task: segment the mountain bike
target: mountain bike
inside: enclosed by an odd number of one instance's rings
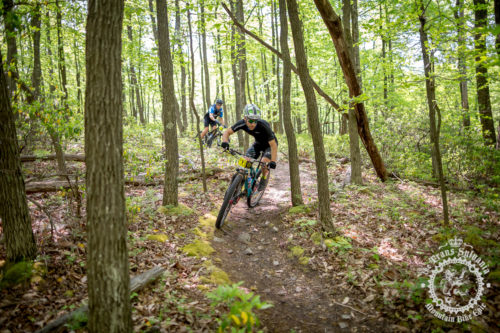
[[[220,229],[223,225],[228,214],[232,207],[236,205],[241,198],[246,196],[248,207],[253,208],[259,203],[267,186],[260,191],[259,192],[259,187],[262,176],[262,166],[267,166],[267,162],[262,162],[263,154],[257,159],[246,157],[241,153],[233,149],[229,149],[228,152],[234,156],[239,155],[241,156],[238,161],[238,166],[235,173],[232,177],[230,185],[225,194],[224,199],[216,220],[216,228]],[[257,162],[257,167],[252,166]],[[268,172],[267,177],[270,177],[270,172]]]
[[[216,128],[208,132],[206,136],[204,138],[204,142],[209,149],[212,145],[215,140],[217,142],[217,146],[220,146],[222,137],[222,133],[225,127],[219,124],[218,124]]]

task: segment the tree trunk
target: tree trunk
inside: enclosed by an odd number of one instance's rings
[[[351,170],[351,174],[350,181],[355,184],[362,184],[361,165],[361,159],[359,145],[359,140],[357,130],[356,116],[351,102],[349,103],[348,117],[349,139],[350,150]],[[343,0],[343,23],[347,46],[351,55],[354,60],[356,74],[359,80],[359,73],[356,64],[356,59],[354,56],[353,40],[351,37],[351,25],[352,21],[351,17],[353,16],[350,0]]]
[[[244,105],[244,102],[241,101],[241,94],[240,90],[241,88],[239,72],[239,66],[237,66],[239,57],[239,41],[241,37],[240,34],[236,35],[236,31],[233,25],[231,32],[231,61],[235,93],[235,111],[236,121],[242,118],[242,113]],[[244,140],[243,131],[238,131],[237,133],[240,150],[244,148]],[[232,0],[230,2],[232,10],[234,11],[234,1]]]
[[[130,282],[129,275],[123,168],[122,91],[121,62],[122,44],[121,39],[124,3],[119,0],[100,1],[89,0],[88,7],[86,42],[86,72],[85,117],[85,142],[87,201],[88,258],[87,265],[88,273],[89,319],[88,327],[90,332],[132,332],[132,326],[129,287]]]
[[[486,55],[486,35],[482,33],[482,30],[487,27],[488,22],[487,11],[488,5],[485,0],[474,0],[474,5],[475,27],[476,31],[474,36],[475,46],[476,78],[478,105],[483,137],[486,145],[491,145],[495,146],[496,140],[491,104],[488,77],[488,71],[484,61],[480,60]]]
[[[203,64],[205,84],[205,99],[206,105],[210,105],[212,104],[211,100],[210,85],[209,73],[208,62],[206,42],[206,34],[205,19],[205,15],[204,0],[199,3],[201,14],[200,16],[201,20],[201,25],[202,45],[203,57],[204,61]]]
[[[216,48],[217,62],[219,70],[220,80],[221,84],[220,84],[222,96],[222,100],[226,103],[226,108],[225,106],[226,112],[225,111],[224,114],[226,122],[227,122],[227,115],[228,117],[227,103],[225,95],[224,73],[223,69],[222,60],[222,55],[221,48],[222,46],[220,40],[220,36],[219,31],[218,29],[216,38],[217,44]]]
[[[302,26],[299,16],[296,0],[287,0],[287,4],[295,49],[297,66],[307,105],[307,115],[309,131],[311,134],[313,142],[317,177],[317,183],[319,203],[319,211],[320,219],[323,229],[332,232],[335,230],[331,217],[330,204],[329,185],[325,153],[319,120],[318,111],[314,90],[311,83],[304,46]]]
[[[465,52],[466,48],[464,32],[465,28],[464,11],[464,5],[462,0],[456,0],[456,6],[454,14],[457,22],[458,56],[458,68],[460,76],[460,81],[459,86],[460,90],[462,113],[462,121],[463,127],[467,129],[470,127],[469,104],[468,98],[467,75],[466,59]]]
[[[382,3],[379,4],[380,22],[380,33],[382,45],[382,61],[383,83],[383,91],[384,107],[384,111],[382,111],[382,115],[385,117],[386,116],[386,112],[388,108],[388,90],[387,88],[388,86],[387,81],[388,83],[387,73],[386,66],[387,68],[386,61],[386,40],[384,32],[384,27],[382,22],[384,22],[383,18]]]
[[[163,123],[166,152],[166,157],[165,184],[163,196],[163,205],[178,205],[178,185],[177,181],[178,173],[178,148],[176,122],[177,114],[177,103],[175,93],[172,59],[170,49],[170,42],[166,0],[156,0],[158,27],[159,55],[161,67],[162,97],[162,119]]]
[[[441,156],[439,144],[440,120],[440,111],[436,102],[435,87],[435,81],[432,62],[430,58],[428,48],[429,42],[425,27],[426,22],[425,13],[423,2],[420,2],[421,15],[419,15],[420,27],[420,39],[422,51],[425,77],[426,89],[429,112],[430,127],[433,154],[436,158],[439,180],[441,187],[444,221],[445,225],[448,226],[449,222],[447,198],[443,172]],[[436,113],[438,116],[438,124],[436,124]]]
[[[82,111],[82,106],[84,105],[83,100],[81,86],[81,76],[80,71],[81,71],[80,67],[80,63],[78,55],[79,51],[79,48],[77,44],[76,38],[75,37],[73,48],[74,52],[75,66],[76,76],[77,92],[78,110],[80,114]]]
[[[288,145],[289,165],[289,169],[291,188],[292,206],[303,205],[300,180],[299,164],[296,140],[291,117],[291,63],[288,45],[288,32],[286,0],[279,0],[280,29],[280,37],[281,51],[283,55],[283,116],[284,124]]]
[[[13,111],[10,104],[10,100],[6,77],[4,73],[2,56],[0,51],[0,143],[0,184],[0,216],[2,220],[3,229],[5,236],[7,260],[13,262],[34,259],[37,254],[36,244],[31,224],[31,220],[27,203],[24,180],[22,173],[18,144]]]
[[[317,7],[331,35],[339,60],[349,91],[351,98],[362,96],[362,90],[356,75],[352,59],[349,53],[343,33],[340,19],[327,0],[314,0]],[[365,110],[364,104],[358,101],[355,105],[356,118],[358,126],[358,132],[361,138],[379,178],[384,182],[387,178],[387,172],[383,161],[371,135],[367,116]]]
[[[192,112],[196,118],[196,123],[197,133],[200,133],[200,117],[197,112],[194,101],[195,80],[194,73],[194,52],[192,38],[192,32],[190,10],[188,5],[187,13],[188,19],[189,38],[189,42],[191,58],[191,68],[190,101],[190,105]],[[201,136],[197,135],[199,145],[201,161],[202,165],[202,180],[204,193],[208,192],[207,191],[207,186],[205,168],[204,148],[203,147]]]
[[[240,87],[239,92],[240,96],[239,101],[241,103],[237,107],[242,111],[246,104],[245,82],[247,70],[246,55],[246,50],[245,37],[244,32],[240,30],[238,42],[237,46],[238,62],[238,68],[239,80]],[[237,0],[236,5],[236,15],[238,19],[242,22],[244,21],[244,6],[242,0]],[[249,146],[249,138],[248,134],[244,133],[244,143],[243,148],[246,152]],[[244,131],[238,131],[239,133]]]
[[[277,90],[277,100],[278,118],[276,122],[277,125],[276,132],[283,135],[283,106],[282,102],[281,83],[281,78],[282,74],[280,72],[280,62],[276,56],[276,68]],[[276,48],[280,51],[280,44],[278,28],[279,27],[278,20],[278,4],[275,4],[273,0],[274,8],[273,13],[273,17],[275,21],[274,27],[275,27],[276,44]]]
[[[179,123],[181,124],[181,132],[184,132],[187,128],[188,124],[187,119],[186,94],[186,72],[185,67],[184,54],[182,50],[182,42],[180,26],[181,24],[180,16],[181,12],[180,9],[179,0],[175,0],[175,6],[176,10],[175,17],[175,32],[177,48],[177,52],[179,59],[181,70],[181,87],[180,91],[181,95],[181,107]]]
[[[7,50],[7,70],[11,75],[7,76],[7,80],[8,90],[11,98],[14,96],[17,89],[16,86],[16,82],[19,78],[18,74],[17,61],[17,42],[16,38],[17,34],[16,24],[14,18],[16,17],[13,15],[14,9],[14,4],[13,0],[2,0],[3,6],[2,10],[3,14],[4,22],[4,27],[6,32]]]
[[[273,47],[278,48],[277,34],[275,31],[275,23],[274,19],[275,15],[275,1],[271,0],[271,21],[272,43]],[[279,111],[280,105],[279,104],[272,108],[272,128],[275,133],[279,133],[278,127]],[[272,71],[273,77],[277,75],[278,63],[276,56],[273,54],[271,58],[272,64]],[[276,99],[275,95],[277,90],[273,89],[273,106]],[[279,82],[278,87],[279,89]]]
[[[500,27],[500,1],[498,0],[494,0],[494,6],[495,18],[495,22],[497,29]],[[496,50],[500,60],[500,33],[499,31],[496,37]],[[497,141],[497,146],[498,144],[498,139]],[[499,135],[500,137],[500,132]]]
[[[62,12],[61,14],[62,9],[59,5],[59,0],[56,0],[57,13],[56,15],[57,29],[58,51],[58,66],[60,75],[60,79],[61,85],[63,89],[64,94],[63,98],[64,104],[66,111],[68,111],[68,101],[67,78],[65,60],[63,41],[62,30]]]
[[[34,9],[31,25],[33,28],[33,61],[32,84],[34,89],[33,94],[35,99],[39,99],[41,93],[40,89],[41,81],[41,72],[40,49],[40,43],[41,35],[40,31],[41,27],[40,10],[40,5],[36,5]]]
[[[139,113],[140,124],[145,124],[144,111],[141,105],[141,102],[139,90],[137,77],[134,64],[133,65],[133,60],[135,56],[131,54],[129,59],[130,75],[131,93],[133,100],[135,100],[134,106],[134,111],[133,113],[135,118],[137,119],[137,110]],[[127,25],[127,35],[131,46],[129,50],[131,53],[134,48],[133,44],[133,38],[132,27],[129,25]]]

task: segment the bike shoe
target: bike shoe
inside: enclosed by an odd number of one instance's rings
[[[261,178],[258,189],[258,191],[262,191],[265,190],[266,187],[268,183],[268,178],[265,179]]]

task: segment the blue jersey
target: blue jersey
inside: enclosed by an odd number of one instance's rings
[[[209,108],[209,114],[212,114],[215,120],[218,117],[222,118],[223,116],[223,110],[222,106],[219,110],[217,110],[216,105],[216,103]]]

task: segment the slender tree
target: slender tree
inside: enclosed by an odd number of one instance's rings
[[[446,189],[444,179],[441,155],[439,143],[439,137],[441,120],[440,110],[437,104],[435,89],[435,76],[433,72],[434,67],[431,60],[428,47],[429,41],[426,30],[426,21],[424,5],[422,1],[420,1],[420,12],[419,16],[420,26],[419,32],[423,59],[425,78],[427,99],[429,111],[430,128],[432,147],[432,154],[435,158],[438,174],[441,189],[443,209],[444,221],[445,225],[449,225],[448,207]],[[438,123],[436,123],[436,114],[438,117]]]
[[[200,133],[200,117],[198,114],[194,101],[195,80],[194,75],[194,52],[192,39],[192,31],[190,11],[188,7],[187,17],[188,16],[189,41],[190,52],[191,58],[191,77],[190,82],[191,80],[190,89],[190,106],[192,113],[196,118],[196,123],[197,133]],[[200,154],[202,165],[202,176],[203,188],[204,192],[207,192],[207,186],[205,168],[205,163],[204,150],[202,142],[200,135],[197,135],[199,144]]]
[[[468,97],[467,76],[466,58],[465,54],[466,46],[466,40],[464,31],[465,29],[464,6],[463,0],[456,0],[456,6],[454,14],[457,24],[458,60],[458,68],[460,77],[459,82],[460,94],[461,98],[462,116],[462,123],[465,128],[470,127],[469,105]]]
[[[283,116],[284,124],[288,145],[289,172],[290,176],[291,188],[292,206],[303,205],[300,180],[299,164],[296,140],[291,117],[291,63],[288,44],[288,30],[286,0],[279,0],[280,30],[280,37],[281,51],[283,55],[283,110]]]
[[[163,205],[178,205],[178,184],[177,179],[179,166],[178,165],[178,148],[176,122],[177,114],[177,102],[175,93],[172,58],[170,48],[170,41],[166,0],[156,0],[158,28],[159,54],[161,69],[162,97],[162,118],[164,130],[166,153],[165,183],[163,195]]]
[[[180,131],[183,132],[187,129],[188,124],[187,117],[186,92],[186,73],[184,55],[182,48],[181,27],[181,12],[179,2],[179,0],[175,0],[175,10],[176,8],[175,17],[175,40],[177,48],[176,49],[176,54],[179,58],[179,61],[181,69],[181,86],[180,84],[181,102],[180,115],[181,115],[179,123],[180,125]]]
[[[500,1],[498,0],[494,0],[494,1],[495,22],[497,29],[500,28]],[[496,50],[499,58],[500,60],[500,31],[499,31],[496,36]],[[499,135],[500,137],[500,132]],[[498,141],[497,144],[498,146]]]
[[[132,332],[132,326],[129,287],[130,282],[128,258],[123,169],[122,88],[121,63],[122,43],[121,39],[124,4],[123,0],[109,0],[105,1],[89,0],[86,33],[86,76],[87,80],[85,96],[85,144],[87,200],[88,261],[89,332]]]
[[[62,9],[59,3],[59,0],[56,0],[57,13],[56,14],[57,37],[58,49],[58,65],[59,71],[60,81],[64,94],[63,98],[63,102],[66,112],[68,112],[68,101],[67,76],[65,56],[63,41],[64,37],[63,38],[62,19]]]
[[[348,119],[350,154],[351,164],[350,177],[350,181],[355,184],[362,184],[361,165],[361,158],[359,146],[359,140],[357,130],[357,125],[355,112],[351,102],[350,104],[349,102]],[[354,52],[353,40],[351,36],[351,29],[352,19],[353,15],[350,0],[343,0],[343,22],[347,45],[352,58],[354,58],[356,74],[359,81],[360,74],[357,67]]]
[[[496,140],[495,131],[492,113],[488,75],[488,70],[485,63],[482,59],[486,54],[486,33],[482,31],[486,28],[488,22],[487,11],[488,5],[486,0],[474,0],[475,33],[474,37],[475,47],[476,84],[479,113],[482,129],[483,137],[486,145],[496,145]]]
[[[241,70],[240,65],[239,59],[240,53],[240,45],[239,41],[242,35],[236,33],[236,29],[232,25],[231,34],[231,66],[233,77],[234,82],[235,98],[235,114],[236,120],[242,119],[242,113],[245,103],[242,99],[241,87],[239,71]],[[244,147],[244,138],[243,131],[237,131],[239,146],[242,150]],[[231,0],[230,2],[233,12],[235,7],[234,0]]]
[[[0,50],[0,153],[0,215],[2,222],[5,238],[7,256],[7,260],[13,262],[24,260],[35,259],[37,252],[36,244],[31,224],[31,220],[28,207],[23,176],[22,172],[13,111],[10,104],[10,100],[6,77],[4,73],[2,55]]]
[[[333,232],[334,228],[333,223],[331,218],[330,203],[329,185],[326,161],[320,123],[319,122],[318,110],[315,93],[311,83],[304,46],[303,33],[296,0],[287,0],[287,6],[295,49],[297,65],[299,76],[306,100],[307,115],[309,131],[312,137],[317,175],[317,185],[318,191],[320,220],[322,224],[323,229]]]
[[[212,104],[210,89],[210,83],[209,70],[207,53],[206,40],[206,32],[205,11],[205,7],[204,0],[200,0],[199,7],[200,5],[200,15],[201,23],[200,21],[201,34],[202,44],[203,60],[204,58],[203,65],[204,72],[205,88],[205,96],[206,100],[205,101],[207,106]]]

